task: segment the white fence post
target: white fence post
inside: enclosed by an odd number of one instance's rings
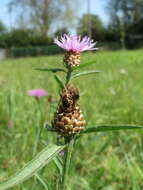
[[[0,49],[0,60],[7,58],[6,57],[6,50],[4,49]]]

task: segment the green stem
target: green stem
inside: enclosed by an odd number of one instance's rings
[[[67,182],[69,170],[71,159],[71,157],[73,149],[74,141],[74,137],[65,137],[65,143],[67,143],[67,146],[65,152],[64,163],[63,168],[62,183],[62,190],[66,190],[67,186]],[[67,85],[69,83],[71,78],[72,72],[73,71],[71,67],[69,66],[67,67],[68,71],[67,69],[66,84]]]
[[[73,149],[74,142],[74,138],[72,138],[68,143],[67,148],[66,146],[66,150],[64,162],[63,172],[62,181],[62,190],[66,190],[67,182],[68,175],[71,159],[71,157]]]
[[[72,73],[72,69],[69,65],[66,78],[66,86],[70,81]]]
[[[37,152],[37,150],[41,135],[41,133],[43,128],[42,124],[43,118],[43,112],[42,112],[40,100],[39,101],[38,99],[37,104],[38,102],[37,107],[38,105],[37,110],[37,119],[38,117],[37,125],[37,129],[35,142],[33,150],[33,157]]]
[[[33,157],[37,152],[37,150],[40,139],[43,127],[42,125],[37,127],[40,127],[37,129],[37,133],[36,136],[37,134],[36,138],[33,152]]]

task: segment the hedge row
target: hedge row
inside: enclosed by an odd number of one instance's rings
[[[59,54],[64,52],[64,50],[55,45],[50,45],[52,46],[36,47],[28,47],[24,48],[26,47],[16,48],[12,48],[8,50],[8,56],[11,57],[19,57],[34,56],[46,55],[50,55]]]
[[[27,47],[11,48],[7,49],[7,56],[10,57],[16,57],[14,58],[22,57],[33,56],[37,56],[50,55],[61,54],[65,52],[64,50],[56,45],[49,45],[51,46],[33,47]],[[104,50],[116,50],[121,48],[121,45],[119,43],[113,42],[105,42],[101,43],[97,43],[97,45],[96,46],[101,50],[99,51]]]
[[[31,30],[24,30],[16,29],[18,30],[13,30],[13,31],[0,34],[0,48],[4,48],[21,47],[29,47],[44,46],[51,45],[52,43],[52,39],[47,36],[42,35],[35,32]]]

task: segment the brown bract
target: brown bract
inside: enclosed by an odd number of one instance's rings
[[[62,91],[60,95],[61,95],[61,97],[59,105],[56,114],[55,112],[54,120],[52,123],[53,127],[57,130],[57,132],[64,136],[68,136],[73,135],[80,132],[82,130],[83,130],[86,123],[85,121],[81,110],[80,107],[77,102],[79,98],[79,90],[73,86],[71,85],[67,85]]]
[[[80,53],[78,52],[74,52],[70,51],[66,53],[64,58],[64,62],[70,66],[73,67],[78,66],[80,63]]]

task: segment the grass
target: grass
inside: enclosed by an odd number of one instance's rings
[[[57,103],[59,96],[59,88],[51,73],[35,71],[33,68],[40,67],[62,67],[62,56],[58,56],[53,56],[33,58],[14,59],[10,59],[0,62],[0,154],[0,181],[2,181],[15,172],[33,157],[33,150],[35,142],[37,128],[45,121],[51,121],[53,113],[55,108],[51,108],[47,97],[41,98],[42,116],[34,98],[27,96],[28,89],[41,88],[45,88]],[[81,94],[80,103],[87,121],[87,127],[92,127],[96,124],[119,124],[123,123],[130,124],[138,124],[143,125],[143,79],[142,75],[143,67],[143,57],[142,50],[136,51],[121,51],[111,52],[89,53],[82,55],[82,62],[92,61],[95,60],[96,64],[89,67],[89,70],[95,69],[103,71],[99,74],[75,78],[72,82],[80,88]],[[126,190],[143,190],[143,132],[138,130],[133,131],[126,131],[102,133],[83,136],[81,140],[77,141],[75,151],[72,157],[72,164],[70,170],[70,174],[68,190]],[[56,190],[56,181],[58,180],[57,171],[53,161],[51,164],[44,168],[40,175],[46,184],[52,187],[51,190]],[[10,189],[13,190],[44,190],[45,188],[37,178],[32,178],[23,184]],[[56,140],[56,135],[43,129],[40,142],[38,146],[38,153],[47,144],[53,144]]]

